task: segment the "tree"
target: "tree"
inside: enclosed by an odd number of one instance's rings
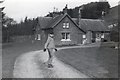
[[[11,26],[12,24],[11,23],[15,21],[13,19],[6,16],[5,16],[3,20],[2,33],[3,31],[2,37],[3,35],[3,41],[5,42],[9,42],[10,41],[11,31]]]
[[[28,21],[28,17],[26,15],[24,22],[26,23]]]
[[[85,4],[78,7],[76,7],[72,9],[68,9],[68,14],[73,18],[78,18],[79,13],[77,12],[79,12],[79,8],[83,7],[83,9],[81,13],[82,17],[82,18],[91,19],[97,19],[102,17],[102,12],[104,11],[105,14],[108,14],[110,7],[109,3],[107,2],[90,2],[92,3]],[[54,12],[47,14],[47,17],[52,17],[53,13]],[[60,11],[59,14],[61,13],[62,15],[63,11]]]
[[[108,2],[96,2],[92,3],[94,2],[84,5],[84,7],[82,11],[82,18],[86,18],[90,19],[88,18],[93,19],[97,19],[102,17],[102,12],[105,11],[103,12],[107,14],[109,12],[110,8],[110,6]]]
[[[3,40],[3,35],[1,33],[2,33],[2,29],[3,25],[2,27],[3,21],[3,17],[4,19],[5,13],[3,11],[5,7],[1,7],[0,9],[0,36],[1,38],[1,35]],[[5,1],[0,1],[0,4],[4,2]],[[0,43],[2,41],[4,41],[0,39]]]

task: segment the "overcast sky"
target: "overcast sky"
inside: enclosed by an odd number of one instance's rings
[[[50,12],[52,12],[54,8],[54,7],[58,8],[59,12],[60,11],[64,8],[66,4],[68,4],[68,8],[73,8],[77,6],[79,6],[83,4],[86,4],[92,2],[96,2],[96,1],[98,2],[99,0],[5,0],[3,4],[1,5],[0,6],[5,6],[6,8],[5,7],[4,11],[7,15],[8,16],[14,18],[17,22],[18,20],[18,22],[22,20],[27,16],[29,17],[27,18],[32,18],[40,16],[44,16]],[[110,4],[111,8],[112,7],[117,5],[119,0],[107,0]]]

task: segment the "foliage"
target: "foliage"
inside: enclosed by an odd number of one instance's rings
[[[36,19],[38,18],[28,19],[28,17],[25,17],[25,19],[19,23],[11,24],[14,22],[15,22],[12,18],[6,17],[5,13],[2,13],[3,17],[4,16],[3,20],[3,24],[7,24],[7,29],[4,25],[3,28],[3,37],[7,37],[5,38],[8,39],[8,37],[15,36],[20,36],[29,35],[33,35],[35,32],[38,20]],[[68,11],[67,11],[69,15],[73,18],[77,18],[79,14],[78,11],[79,13],[79,8],[82,8],[80,7],[84,6],[83,10],[81,11],[82,17],[83,18],[89,18],[96,19],[101,17],[102,13],[102,11],[105,11],[105,13],[108,13],[110,7],[108,2],[101,2],[103,3],[97,2],[94,2],[84,5],[77,7],[76,7],[73,9],[68,9]],[[61,12],[57,12],[53,13],[55,12],[50,12],[50,13],[45,16],[47,17],[51,17],[56,16],[53,14],[57,13],[57,15],[63,14],[63,11],[59,11]],[[4,39],[3,41],[5,41]]]
[[[118,42],[119,40],[119,33],[120,27],[119,26],[120,22],[119,18],[120,20],[119,16],[120,10],[118,10],[120,6],[120,5],[119,5],[112,7],[109,12],[109,14],[104,17],[104,19],[109,25],[110,27],[111,25],[110,39],[113,41]]]
[[[79,8],[81,8],[83,6],[83,8],[81,12],[82,18],[92,19],[96,19],[101,18],[102,14],[102,11],[104,11],[106,15],[109,11],[110,7],[110,6],[108,2],[92,2],[87,4],[77,7],[76,7],[72,9],[68,9],[68,11],[67,11],[69,15],[73,18],[77,18],[79,14],[78,11],[79,13]],[[52,12],[47,15],[47,16],[52,17],[53,13],[54,12]],[[62,14],[64,12],[60,11],[59,14]]]
[[[35,28],[37,24],[37,19],[33,18],[34,19],[27,19],[27,18],[26,16],[25,20],[20,22],[21,23],[17,23],[11,24],[13,23],[8,24],[7,27],[4,27],[3,25],[3,34],[4,38],[3,40],[5,43],[7,39],[11,37],[14,36],[20,36],[29,35],[33,35],[35,30]],[[11,21],[14,22],[14,21],[15,20]],[[10,17],[9,19],[11,19]],[[9,39],[9,40],[10,40],[11,39]]]
[[[13,25],[9,25],[10,35],[13,36],[26,35],[30,35],[34,34],[34,30],[37,24],[37,19],[32,18],[34,19],[27,19],[27,16],[24,21],[25,22],[23,22],[16,24]]]

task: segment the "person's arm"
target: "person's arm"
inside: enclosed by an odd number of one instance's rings
[[[55,42],[54,44],[54,50],[57,51],[58,51],[55,45]]]

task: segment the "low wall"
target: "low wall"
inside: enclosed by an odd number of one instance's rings
[[[26,35],[24,36],[14,36],[10,38],[12,42],[22,42],[32,40],[34,40],[34,36],[32,35]]]

